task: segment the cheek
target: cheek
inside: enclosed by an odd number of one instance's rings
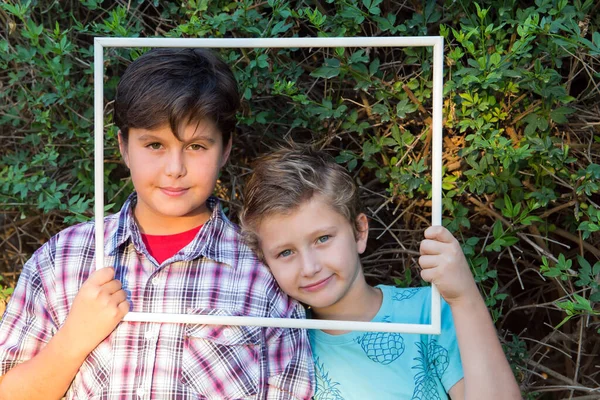
[[[135,170],[138,174],[142,174],[158,167],[160,159],[157,157],[153,157],[145,151],[136,151],[130,152],[129,157],[129,164],[130,168]]]
[[[150,179],[153,175],[154,168],[152,167],[152,163],[139,163],[140,160],[136,160],[138,164],[134,164],[133,168],[130,168],[130,173],[131,177],[134,182],[141,182]]]
[[[186,166],[189,174],[193,173],[198,177],[207,180],[217,179],[220,168],[219,159],[212,157],[202,157],[197,159],[193,159],[188,162]]]
[[[271,268],[271,272],[280,286],[286,291],[289,289],[293,288],[296,280],[295,278],[295,274],[293,266],[289,265],[279,265],[278,266],[276,262]]]

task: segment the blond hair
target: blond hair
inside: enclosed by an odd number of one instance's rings
[[[345,217],[353,227],[356,235],[358,231],[356,220],[361,211],[358,189],[357,185],[347,171],[325,152],[309,148],[294,147],[281,149],[263,156],[256,160],[253,173],[246,184],[244,194],[244,205],[240,218],[243,235],[248,245],[263,259],[259,239],[256,232],[262,221],[270,216],[279,214],[288,215],[317,194],[336,211]]]

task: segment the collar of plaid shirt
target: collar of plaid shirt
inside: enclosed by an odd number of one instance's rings
[[[236,257],[236,251],[231,251],[241,246],[238,228],[229,221],[222,211],[218,198],[211,196],[207,201],[208,208],[212,210],[212,214],[192,243],[184,248],[178,259],[195,258],[201,256],[229,265],[234,263],[231,257]],[[119,215],[117,228],[110,230],[105,229],[105,256],[114,256],[119,250],[130,238],[136,250],[147,257],[149,256],[143,243],[140,231],[133,215],[133,209],[137,201],[137,195],[134,191],[128,198]]]
[[[125,322],[119,325],[112,334],[91,353],[75,378],[66,399],[167,399],[310,398],[313,390],[313,368],[308,338],[304,330],[271,328],[144,323]],[[302,307],[281,292],[269,271],[241,241],[238,228],[224,216],[217,198],[211,197],[207,202],[213,214],[191,243],[160,266],[148,255],[132,213],[137,197],[132,194],[119,213],[105,218],[105,265],[113,266],[128,295],[132,311],[160,313],[179,313],[301,318],[305,317]],[[0,327],[0,376],[15,363],[32,358],[65,320],[76,292],[94,267],[94,224],[90,222],[69,228],[54,237],[36,253],[24,268],[23,279],[31,281],[16,290]],[[11,359],[11,355],[19,355],[19,360]],[[36,301],[35,306],[29,306],[28,301]]]

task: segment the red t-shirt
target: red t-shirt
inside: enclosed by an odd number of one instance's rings
[[[201,225],[190,230],[176,234],[170,235],[157,235],[141,234],[142,239],[150,255],[154,257],[159,264],[161,264],[166,260],[174,255],[190,243],[202,227]]]

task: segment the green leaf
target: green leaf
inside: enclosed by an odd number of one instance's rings
[[[411,113],[417,110],[418,107],[412,103],[411,102],[410,104],[408,99],[403,99],[397,104],[396,109],[396,115],[400,118],[405,118],[407,113]]]
[[[257,66],[260,68],[266,68],[269,66],[268,59],[268,55],[266,54],[262,54],[258,56],[256,62],[257,60]]]
[[[568,107],[560,107],[558,108],[553,110],[550,114],[551,119],[555,122],[558,123],[566,123],[567,121],[566,115],[569,115],[576,111],[575,110],[575,109]]]
[[[494,224],[493,227],[493,236],[495,239],[499,239],[504,233],[504,231],[502,227],[502,223],[501,222],[497,220]]]
[[[366,55],[364,49],[359,49],[361,50],[356,51],[350,56],[349,61],[348,59],[349,64],[364,63],[368,62],[369,60],[368,56]]]
[[[593,271],[592,270],[591,266],[587,260],[580,255],[577,255],[577,259],[579,264],[581,268],[584,273],[589,274]]]
[[[388,115],[389,115],[389,111],[388,107],[385,104],[379,103],[372,106],[371,111],[376,114],[383,115],[381,116]]]
[[[527,226],[531,225],[533,222],[537,222],[542,223],[543,221],[540,217],[534,216],[528,216],[524,218],[519,222],[523,225],[526,226]]]
[[[371,75],[375,75],[379,70],[380,64],[380,60],[377,58],[370,63],[369,68],[369,72]]]
[[[274,25],[270,33],[274,36],[288,31],[290,27],[292,27],[293,23],[285,24],[285,20],[283,20]]]
[[[573,295],[577,301],[577,304],[574,305],[574,309],[584,311],[593,312],[593,310],[589,301],[583,297],[575,293]]]
[[[377,6],[384,0],[362,0],[363,4],[370,14],[377,15],[379,15],[381,12],[380,8]]]
[[[315,70],[311,73],[311,76],[316,77],[328,79],[335,77],[339,75],[341,71],[340,65],[340,61],[337,59],[325,59],[325,65]]]
[[[548,120],[542,116],[535,114],[530,114],[522,120],[526,123],[526,127],[524,131],[525,135],[530,136],[539,131],[546,131],[548,127]]]

